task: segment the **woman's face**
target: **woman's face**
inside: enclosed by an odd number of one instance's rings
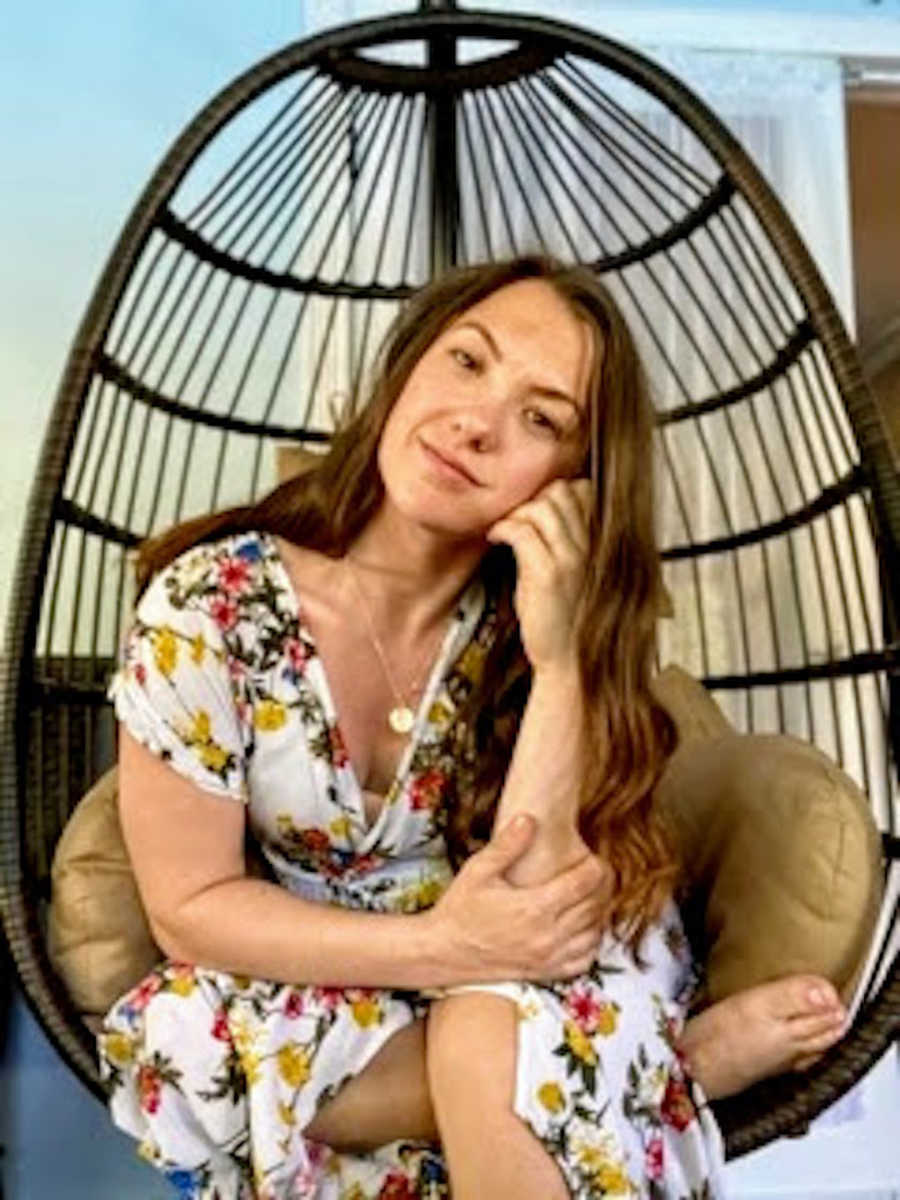
[[[388,501],[407,519],[456,538],[482,537],[491,525],[557,477],[574,475],[583,461],[588,427],[587,387],[592,367],[593,341],[588,327],[548,282],[524,279],[503,287],[458,315],[421,356],[387,419],[377,455]]]

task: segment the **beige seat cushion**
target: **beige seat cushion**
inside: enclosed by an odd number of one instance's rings
[[[703,687],[679,668],[669,667],[657,677],[653,688],[678,725],[680,743],[661,779],[657,795],[687,869],[685,910],[706,963],[705,1003],[795,970],[824,974],[848,998],[871,934],[880,901],[880,841],[863,794],[818,750],[783,735],[737,735]],[[116,775],[112,770],[82,800],[66,828],[55,855],[49,943],[52,962],[84,1013],[102,1013],[161,958],[149,931],[122,840],[116,807]]]
[[[678,725],[679,745],[661,779],[657,796],[685,865],[687,896],[684,911],[705,966],[705,987],[698,1004],[710,1003],[750,985],[797,971],[827,976],[849,1001],[874,929],[882,894],[881,843],[866,797],[845,773],[815,747],[781,734],[736,734],[705,689],[684,671],[670,666],[656,679],[655,691]]]

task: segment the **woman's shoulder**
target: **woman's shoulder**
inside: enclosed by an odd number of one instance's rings
[[[184,550],[161,570],[158,577],[201,579],[207,582],[223,577],[228,578],[235,572],[242,577],[256,569],[273,554],[272,538],[259,529],[236,533],[231,533],[212,540],[199,543]]]
[[[139,604],[138,613],[150,614],[199,612],[211,617],[223,631],[227,631],[261,602],[273,603],[277,589],[278,552],[270,535],[257,529],[228,535],[190,547],[177,556],[154,576]]]

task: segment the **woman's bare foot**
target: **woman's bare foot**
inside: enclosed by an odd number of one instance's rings
[[[689,1070],[710,1100],[734,1094],[765,1077],[791,1070],[805,1070],[845,1033],[846,1012],[834,987],[825,979],[811,975],[795,975],[747,989],[710,1006],[687,1021],[680,1043]]]

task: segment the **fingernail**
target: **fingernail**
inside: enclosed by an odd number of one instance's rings
[[[815,1005],[822,1008],[830,1006],[831,1002],[831,998],[827,992],[820,986],[814,986],[809,989],[808,996],[811,1002]]]

